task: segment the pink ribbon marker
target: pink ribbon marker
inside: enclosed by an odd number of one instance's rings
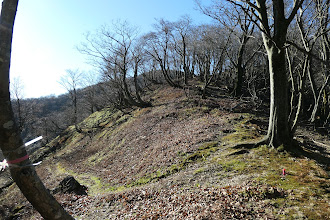
[[[8,164],[16,164],[28,159],[29,157],[29,155],[26,155],[22,157],[11,161],[7,161]]]

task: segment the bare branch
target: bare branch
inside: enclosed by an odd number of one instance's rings
[[[295,0],[295,3],[293,8],[289,16],[286,20],[288,26],[292,21],[293,19],[296,15],[298,10],[302,5],[304,1],[305,0]]]
[[[330,61],[324,60],[320,58],[316,55],[311,52],[312,51],[307,51],[303,48],[298,45],[294,42],[287,40],[286,43],[294,47],[301,52],[312,57],[313,58],[324,64],[329,65],[330,65]]]

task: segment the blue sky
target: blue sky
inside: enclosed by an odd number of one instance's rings
[[[24,86],[24,98],[47,96],[53,94],[57,95],[65,92],[58,82],[61,76],[65,74],[67,69],[86,71],[93,69],[86,62],[86,57],[78,52],[76,48],[80,43],[84,41],[84,33],[96,30],[105,24],[110,24],[117,19],[126,20],[131,24],[140,28],[141,33],[145,33],[151,30],[156,18],[163,18],[170,21],[176,21],[183,15],[187,14],[191,16],[195,24],[210,22],[211,20],[206,16],[197,11],[194,0],[28,0],[20,0],[16,17],[14,30],[11,65],[11,78],[19,77]]]

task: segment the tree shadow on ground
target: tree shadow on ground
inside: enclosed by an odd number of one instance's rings
[[[330,170],[330,146],[310,140],[304,140],[303,143],[299,142],[300,146],[301,146],[301,150],[300,152],[301,156],[307,157],[308,158],[314,160],[321,165],[324,166],[325,169],[328,173]]]

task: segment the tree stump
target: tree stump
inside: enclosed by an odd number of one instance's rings
[[[53,194],[60,193],[73,193],[77,195],[87,195],[87,187],[83,185],[82,185],[72,176],[67,176],[59,183],[58,187],[55,188],[52,192]]]

